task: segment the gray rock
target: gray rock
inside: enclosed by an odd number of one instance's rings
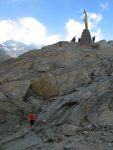
[[[65,123],[62,127],[62,131],[63,135],[70,136],[71,136],[76,134],[77,133],[75,132],[80,130],[80,127],[66,124]]]
[[[86,44],[87,45],[92,44],[92,41],[90,33],[88,29],[84,29],[82,33],[82,34],[80,42],[82,44]]]
[[[0,135],[0,148],[6,150],[14,150],[12,149],[20,150],[24,149],[33,150],[39,149],[44,150],[62,150],[63,148],[67,149],[88,150],[113,150],[113,146],[108,144],[113,142],[112,132],[113,128],[112,126],[113,122],[113,85],[113,46],[105,41],[101,41],[97,43],[98,47],[94,50],[91,45],[90,36],[83,39],[87,44],[80,45],[71,43],[64,41],[59,46],[59,43],[44,47],[40,50],[29,51],[29,52],[22,55],[16,59],[4,62],[0,64]],[[30,109],[34,110],[39,120],[46,120],[46,124],[38,124],[38,120],[36,123],[34,132],[27,130],[28,126],[24,124],[27,123],[27,114]],[[92,82],[90,76],[93,69],[95,69],[95,80]],[[106,132],[107,136],[101,134]]]

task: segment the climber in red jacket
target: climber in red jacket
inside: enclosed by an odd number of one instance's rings
[[[28,114],[28,121],[30,125],[32,131],[33,129],[34,131],[34,124],[36,120],[36,116],[35,115],[31,110]]]

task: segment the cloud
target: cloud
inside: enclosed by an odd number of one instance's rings
[[[88,17],[89,25],[89,29],[91,30],[95,28],[97,28],[97,27],[99,23],[102,19],[102,15],[100,14],[92,13],[88,13]]]
[[[100,6],[103,10],[107,10],[109,6],[109,2],[107,0],[105,3],[101,3]]]
[[[103,38],[102,30],[99,28],[97,28],[96,31],[92,31],[91,33],[92,37],[95,36],[96,36],[96,41],[102,40]]]
[[[49,31],[48,31],[46,26],[45,25],[34,18],[32,17],[24,17],[16,20],[1,20],[0,23],[0,41],[1,43],[7,40],[11,39],[22,42],[26,44],[35,44],[40,46],[42,45],[46,45],[55,43],[62,40],[66,40],[70,41],[72,38],[72,37],[76,35],[76,37],[81,37],[82,32],[85,27],[84,26],[84,22],[79,22],[73,19],[70,19],[66,22],[65,27],[65,31],[66,33],[65,38],[61,33],[53,34],[49,34]],[[98,40],[102,39],[102,32],[100,28],[98,26],[99,23],[102,19],[102,15],[100,14],[92,13],[88,13],[88,17],[89,29],[91,33],[92,36],[96,36],[96,40]]]
[[[71,40],[73,36],[80,37],[81,37],[82,32],[84,28],[85,28],[84,23],[79,22],[73,19],[69,19],[67,23],[65,24],[66,32],[66,40]],[[100,28],[98,26],[99,23],[102,19],[102,15],[100,14],[92,13],[88,13],[88,23],[89,29],[91,33],[92,36],[96,36],[96,41],[102,39],[103,35],[102,37],[102,32]]]
[[[71,40],[73,36],[74,37],[76,34],[76,37],[80,37],[82,32],[84,28],[84,25],[82,23],[78,22],[73,19],[69,19],[65,26],[66,30],[66,40]]]
[[[32,17],[25,17],[17,20],[4,20],[0,21],[0,42],[3,42],[7,40],[12,39],[22,42],[24,42],[26,44],[31,44],[44,45],[53,43],[58,41],[61,40],[61,35],[59,34],[48,35],[48,32],[46,27],[40,22],[34,18]]]

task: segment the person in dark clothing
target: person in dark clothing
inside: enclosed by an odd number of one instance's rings
[[[91,73],[91,77],[90,75],[91,78],[91,81],[94,81],[95,79],[95,71],[94,69]]]
[[[81,38],[78,38],[78,44],[81,40]]]
[[[71,42],[76,42],[76,36],[72,38]]]
[[[95,42],[95,35],[92,39],[93,45]]]

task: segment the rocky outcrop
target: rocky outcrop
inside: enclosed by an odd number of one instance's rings
[[[106,42],[113,46],[113,40],[110,41]]]
[[[112,99],[113,95],[111,91],[113,78],[109,77],[106,81],[106,79],[101,79],[101,80],[97,82],[96,80],[93,84],[89,84],[89,86],[80,88],[72,94],[64,96],[61,97],[57,99],[48,107],[47,106],[47,110],[44,109],[44,113],[43,110],[39,117],[49,121],[52,124],[59,124],[68,123],[74,125],[86,125],[96,121],[103,123],[107,123],[107,121],[111,124],[113,123],[111,118],[112,118],[113,113],[111,109],[109,107],[112,102]]]
[[[112,59],[113,52],[113,48],[110,44],[103,41],[96,43],[98,46],[94,48],[94,45],[84,46],[86,45],[80,45],[62,41],[62,42],[44,47],[40,50],[29,51],[16,59],[12,59],[0,64],[0,129],[1,133],[0,138],[3,139],[0,144],[0,149],[11,150],[15,149],[19,150],[26,149],[40,149],[44,150],[59,149],[74,149],[74,147],[81,149],[85,148],[93,150],[96,147],[102,149],[103,147],[107,149],[113,149],[112,140],[109,141],[108,138],[112,139],[111,131],[113,122],[113,111],[112,107],[113,103],[113,57]],[[34,132],[29,131],[27,124],[27,112],[32,109],[37,114],[39,119],[36,123]],[[94,77],[92,81],[91,74],[94,70]],[[102,133],[109,135],[103,138]],[[45,125],[41,120],[47,120]],[[21,132],[25,129],[25,133]],[[101,137],[104,139],[99,139],[99,136]],[[101,129],[100,134],[98,129]],[[93,133],[96,129],[96,134]],[[98,143],[101,146],[97,147]]]

